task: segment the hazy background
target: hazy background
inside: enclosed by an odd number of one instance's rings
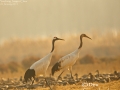
[[[32,37],[32,38],[48,36],[53,36],[71,34],[79,34],[87,32],[87,33],[92,31],[101,32],[97,34],[104,33],[107,31],[114,31],[114,30],[118,31],[120,28],[120,0],[27,0],[27,2],[25,3],[18,3],[18,5],[12,5],[14,6],[6,5],[0,5],[0,41],[6,39],[13,37],[18,37],[22,38],[27,37]]]
[[[0,65],[0,69],[1,73],[6,72],[12,72],[10,73],[24,71],[33,63],[37,60],[43,57],[50,52],[51,48],[51,41],[54,36],[66,39],[63,41],[56,42],[56,49],[52,61],[51,66],[61,57],[69,53],[78,48],[79,44],[79,38],[80,34],[84,33],[93,39],[92,40],[86,39],[83,40],[84,43],[80,53],[80,57],[74,68],[78,67],[79,68],[87,68],[83,65],[88,65],[89,69],[84,69],[81,73],[91,72],[96,70],[94,69],[99,69],[104,72],[113,72],[113,70],[119,70],[120,58],[120,0],[27,0],[27,3],[18,3],[18,5],[0,5]],[[106,68],[103,71],[103,67]],[[9,70],[6,69],[9,68]]]

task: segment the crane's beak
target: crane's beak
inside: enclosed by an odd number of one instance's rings
[[[92,40],[91,38],[86,35],[86,37]]]
[[[65,39],[58,38],[58,40],[63,40]]]

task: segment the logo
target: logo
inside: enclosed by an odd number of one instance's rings
[[[92,83],[88,83],[84,82],[83,84],[82,82],[82,87],[94,87],[98,86],[98,84]]]

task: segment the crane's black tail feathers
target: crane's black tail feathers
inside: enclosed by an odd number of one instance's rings
[[[51,73],[52,71],[52,76],[53,76],[55,72],[59,71],[61,66],[61,62],[57,62],[52,68]]]
[[[29,80],[30,79],[31,81],[32,76],[35,80],[35,70],[33,69],[29,69],[25,72],[24,79],[27,84],[28,79]]]

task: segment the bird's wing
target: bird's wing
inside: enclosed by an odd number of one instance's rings
[[[69,67],[70,66],[74,63],[75,57],[74,53],[73,55],[69,54],[61,58],[58,62],[61,63],[60,68],[60,69]]]
[[[61,58],[58,62],[61,62],[61,68],[66,68],[71,66],[74,65],[79,56],[79,50],[78,49],[73,52]]]
[[[53,76],[55,72],[58,71],[63,68],[66,68],[72,65],[76,62],[75,59],[77,58],[76,54],[77,56],[76,52],[72,52],[74,53],[71,53],[65,56],[58,60],[58,61],[52,68],[52,74]]]
[[[47,55],[43,58],[37,61],[33,64],[31,65],[30,69],[34,69],[36,71],[36,75],[40,74],[44,74],[46,71],[50,63],[51,55],[52,54],[49,54]]]
[[[53,65],[51,72],[53,76],[55,72],[60,70],[61,64],[61,62],[57,62],[58,63],[55,63],[54,67]]]

